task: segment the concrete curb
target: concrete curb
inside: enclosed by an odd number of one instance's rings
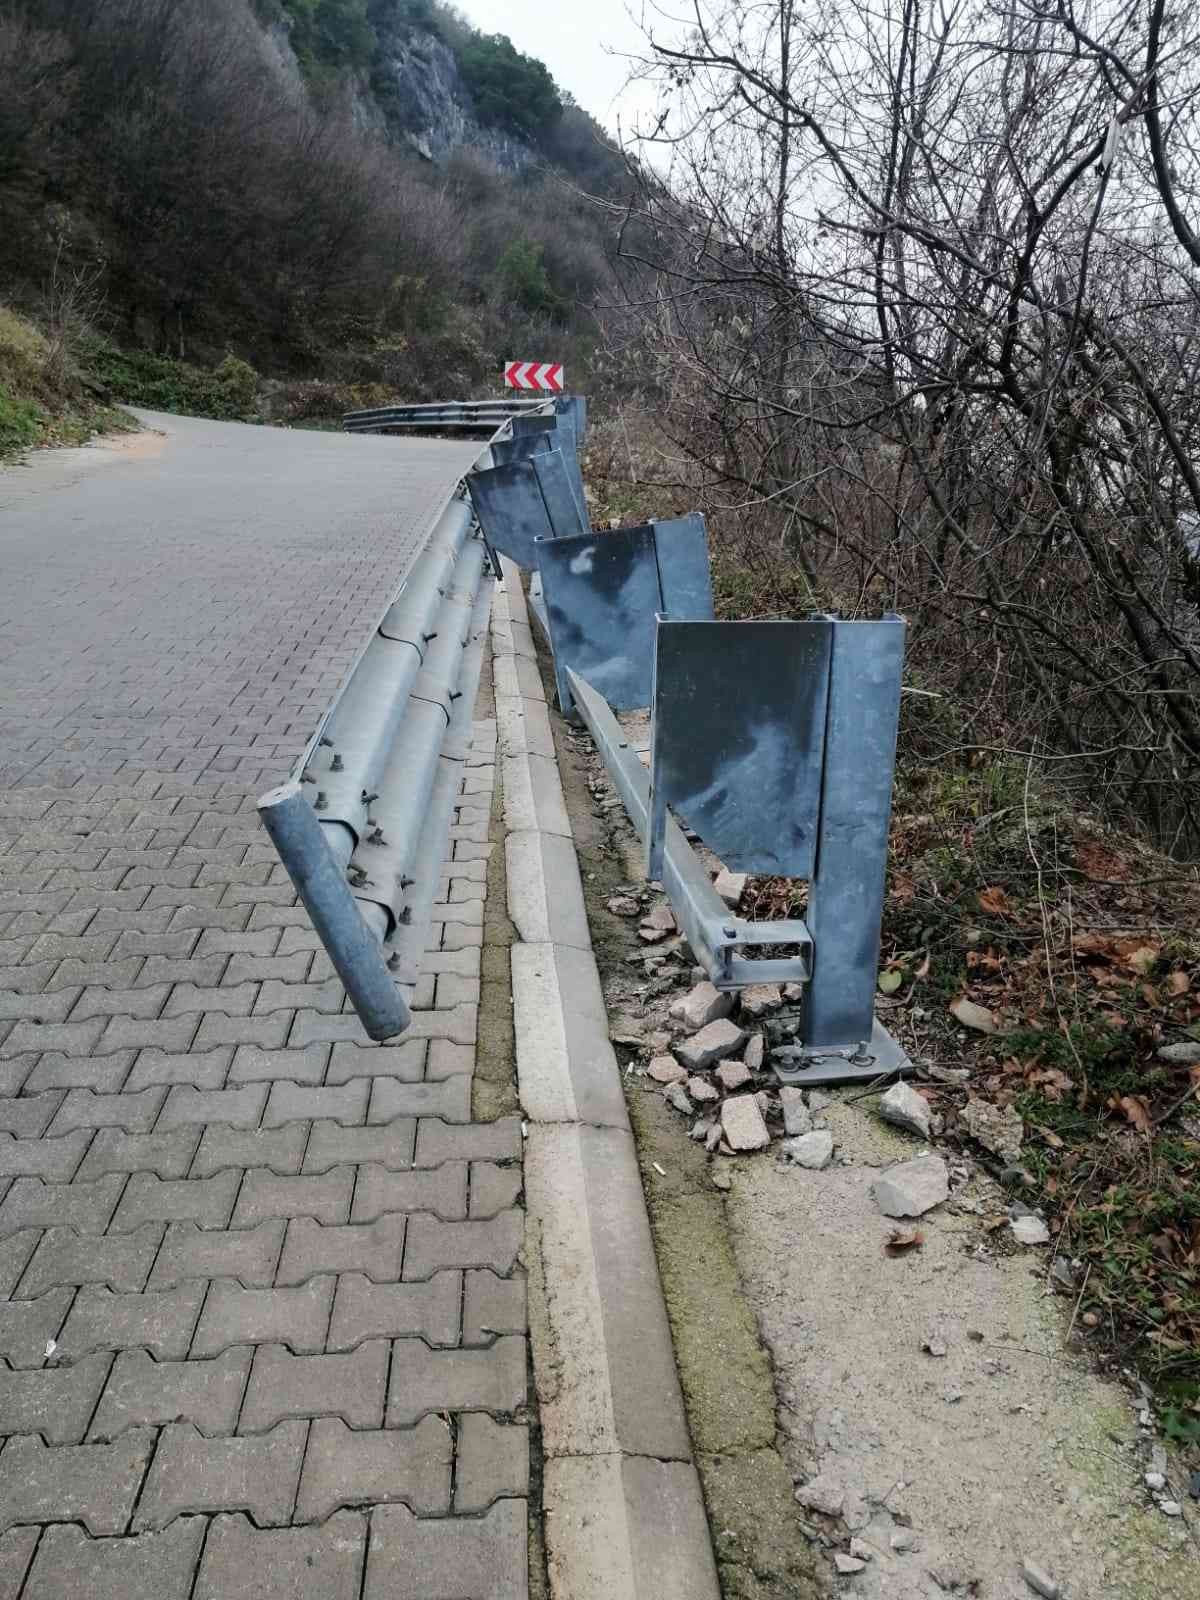
[[[508,906],[520,939],[511,952],[519,1097],[529,1126],[525,1162],[531,1339],[545,1455],[543,1506],[550,1586],[555,1600],[719,1600],[719,1587],[698,1473],[694,1465],[672,1342],[624,1099],[586,919],[582,888],[518,571],[507,561],[493,607],[493,660],[505,803]]]

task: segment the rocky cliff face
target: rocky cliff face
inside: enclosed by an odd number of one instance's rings
[[[373,77],[373,94],[379,114],[391,133],[403,138],[428,161],[440,161],[462,147],[478,150],[504,170],[519,171],[533,159],[533,150],[516,138],[480,124],[475,118],[469,92],[463,82],[453,51],[438,37],[416,29],[397,29],[385,42],[384,61]]]

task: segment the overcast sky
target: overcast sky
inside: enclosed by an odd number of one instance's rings
[[[646,42],[635,18],[641,16],[646,0],[570,0],[554,7],[543,0],[454,0],[456,6],[481,32],[506,34],[520,51],[544,61],[559,85],[569,91],[580,105],[615,135],[619,118],[627,135],[640,115],[652,111],[656,103],[655,90],[641,83],[625,88],[631,65],[624,57],[642,52]],[[661,27],[661,14],[655,24]]]

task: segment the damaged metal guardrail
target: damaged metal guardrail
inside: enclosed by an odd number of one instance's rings
[[[715,986],[727,990],[765,982],[803,986],[800,1041],[773,1053],[773,1064],[784,1082],[848,1082],[906,1069],[906,1056],[873,1016],[905,631],[902,619],[717,622],[714,618],[705,525],[698,515],[597,534],[591,530],[570,419],[559,416],[548,429],[543,418],[525,418],[467,481],[487,543],[531,574],[530,601],[553,652],[560,709],[586,723],[647,852],[647,877],[663,885],[682,932]],[[689,833],[732,871],[793,877],[808,883],[803,917],[757,923],[732,914],[720,898]],[[652,713],[648,771],[616,713],[641,709]]]
[[[464,498],[447,505],[430,540],[369,641],[293,772],[292,782],[260,798],[259,813],[369,1036],[380,1041],[402,1032],[411,1022],[405,989],[416,983],[423,932],[432,906],[457,784],[451,785],[447,804],[442,767],[465,761],[493,587],[487,553]],[[441,833],[428,834],[440,818]]]
[[[501,399],[477,401],[440,401],[368,409],[345,414],[342,425],[347,432],[400,432],[418,428],[473,432],[490,434],[511,420],[547,415],[553,418],[556,414],[582,416],[584,401],[578,397],[521,397],[515,395]]]

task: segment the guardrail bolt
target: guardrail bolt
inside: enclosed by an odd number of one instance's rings
[[[315,810],[320,810],[325,809],[328,803],[326,793],[319,790],[315,799],[314,806]]]
[[[373,831],[367,837],[367,843],[378,846],[382,846],[386,844],[386,840],[380,827],[375,827]]]
[[[422,634],[422,641],[427,644],[439,637],[437,631],[426,634]]]
[[[387,965],[390,971],[395,972],[401,967],[401,959],[399,951],[393,951],[387,960]]]
[[[402,925],[406,926],[411,925],[412,919],[412,913],[411,908],[407,906],[403,908],[398,917],[398,922]]]
[[[335,754],[331,763],[331,771],[336,773],[344,770],[344,764],[341,756]]]
[[[334,741],[327,736],[322,736],[319,741],[319,747],[334,748]]]
[[[404,890],[412,886],[416,881],[406,876],[402,876],[399,880],[399,887]]]
[[[362,801],[364,805],[368,806],[380,798],[379,793],[369,793],[364,789],[362,795]]]
[[[301,784],[315,784],[316,780],[308,769],[304,769],[301,775]]]

